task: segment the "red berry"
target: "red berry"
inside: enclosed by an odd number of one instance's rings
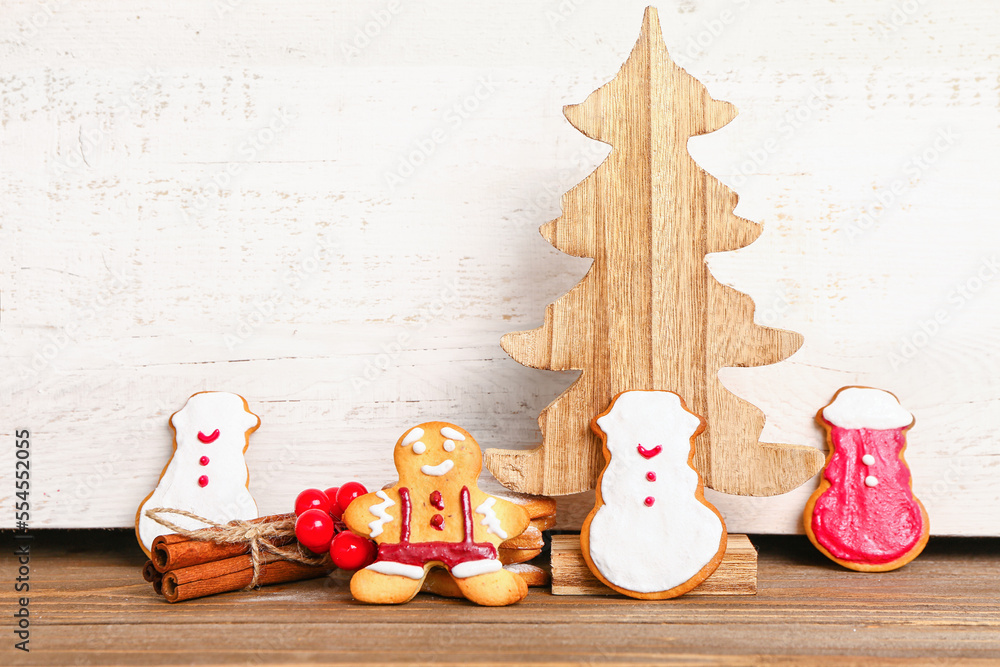
[[[357,482],[347,482],[341,486],[337,494],[336,503],[342,510],[346,510],[347,508],[354,499],[367,493],[366,488],[361,484]]]
[[[339,487],[332,487],[325,490],[326,494],[330,500],[330,508],[329,512],[333,518],[339,520],[343,514],[343,508],[341,508],[337,502],[337,495],[339,491]]]
[[[295,503],[295,513],[297,516],[310,509],[318,509],[324,512],[329,513],[331,505],[331,500],[326,493],[318,489],[311,489],[303,490],[297,497]]]
[[[336,535],[330,545],[330,554],[334,565],[343,570],[356,570],[366,567],[375,561],[377,550],[374,542],[348,531],[344,531]]]
[[[314,553],[322,553],[330,548],[334,533],[333,519],[324,511],[319,509],[306,509],[297,519],[295,525],[295,537],[301,544]]]

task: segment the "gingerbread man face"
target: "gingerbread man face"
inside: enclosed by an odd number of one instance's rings
[[[411,429],[398,439],[394,454],[394,461],[401,483],[417,486],[438,486],[449,480],[460,480],[474,487],[482,466],[482,455],[479,445],[469,433],[457,426],[441,422],[430,422]]]

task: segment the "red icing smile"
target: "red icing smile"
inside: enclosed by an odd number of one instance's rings
[[[637,448],[640,455],[647,459],[650,459],[662,452],[662,446],[658,445],[651,449],[646,449],[640,444]]]
[[[220,433],[219,429],[215,429],[211,434],[206,436],[202,432],[198,431],[198,439],[203,443],[208,444],[213,442],[219,437]]]
[[[912,493],[910,471],[900,457],[905,441],[905,429],[847,429],[831,426],[831,443],[835,450],[824,473],[831,486],[815,501],[811,522],[813,532],[818,542],[836,558],[846,561],[879,564],[893,561],[907,554],[922,538],[923,520],[920,508]],[[876,465],[863,464],[862,454],[875,451]],[[867,476],[874,476],[878,481],[873,487],[865,483]]]

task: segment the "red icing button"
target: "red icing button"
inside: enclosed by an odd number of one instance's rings
[[[646,473],[646,479],[651,482],[657,481],[656,480],[656,473],[651,471]]]
[[[205,456],[201,456],[199,460],[200,465],[204,466],[208,465],[210,461],[209,457]]]
[[[444,524],[444,518],[441,514],[436,514],[431,517],[430,522],[431,526],[438,530],[443,530]]]
[[[200,487],[205,487],[209,484],[209,480],[207,475],[203,475],[198,478],[198,483]]]
[[[647,507],[652,507],[655,501],[655,499],[651,496],[645,498],[644,503]]]
[[[444,505],[441,493],[435,490],[430,495],[430,502],[432,506],[439,510],[444,510]]]

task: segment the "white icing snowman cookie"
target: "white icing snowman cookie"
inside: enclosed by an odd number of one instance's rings
[[[594,575],[616,591],[639,599],[664,599],[680,596],[697,586],[715,571],[725,552],[727,536],[722,516],[704,497],[702,480],[691,464],[694,452],[693,439],[706,428],[703,419],[688,411],[681,397],[670,391],[625,391],[615,397],[607,411],[593,419],[590,426],[603,440],[607,464],[598,480],[596,505],[586,519],[581,535],[582,554]]]
[[[145,516],[145,510],[159,507],[185,510],[222,524],[235,519],[250,520],[258,517],[257,506],[248,489],[249,473],[244,457],[249,443],[249,437],[260,425],[260,418],[250,411],[246,399],[236,394],[225,392],[201,392],[190,397],[183,408],[171,416],[170,425],[174,432],[174,452],[163,471],[157,486],[141,503],[136,514],[136,535],[141,546],[148,556],[153,541],[157,536],[174,532]],[[167,515],[168,520],[186,529],[205,528],[200,522],[183,516]]]

